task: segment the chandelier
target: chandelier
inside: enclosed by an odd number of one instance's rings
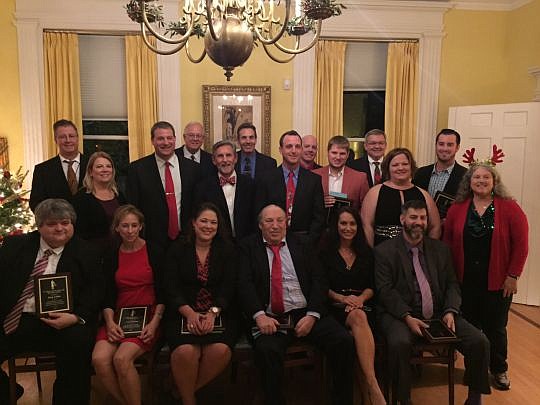
[[[285,6],[280,8],[280,0],[182,0],[179,21],[164,22],[162,5],[156,0],[131,0],[125,7],[130,18],[139,24],[144,42],[153,52],[163,55],[171,55],[185,48],[187,58],[193,63],[200,63],[208,55],[212,61],[223,68],[228,82],[233,74],[233,70],[247,61],[254,46],[261,45],[269,58],[278,63],[286,63],[292,60],[295,55],[305,52],[314,46],[319,38],[323,20],[339,14],[344,6],[332,0],[302,0],[301,8],[298,0],[294,15],[290,14],[292,0],[285,0]],[[191,54],[189,44],[195,38],[204,40],[204,49],[198,57]],[[165,50],[149,42],[149,33],[158,40],[171,46]],[[311,31],[312,37],[307,44],[301,44],[301,37]],[[285,46],[280,40],[288,36],[292,38],[292,47]],[[273,46],[286,55],[280,58],[271,52]]]

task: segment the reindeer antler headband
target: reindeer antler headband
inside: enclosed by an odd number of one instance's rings
[[[492,156],[483,160],[474,159],[475,148],[472,148],[466,151],[463,155],[464,159],[463,162],[469,164],[469,167],[479,164],[484,164],[494,166],[499,163],[503,163],[503,157],[505,156],[501,149],[500,149],[494,144],[492,148]]]

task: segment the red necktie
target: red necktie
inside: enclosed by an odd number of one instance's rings
[[[425,319],[430,319],[433,315],[433,303],[430,285],[425,275],[419,259],[418,248],[414,247],[411,250],[413,257],[413,265],[420,290],[421,294],[422,304],[422,313]]]
[[[284,311],[283,292],[282,271],[282,264],[280,254],[280,250],[284,243],[282,242],[278,245],[266,245],[272,250],[273,256],[271,274],[271,309],[274,314],[282,314]]]
[[[294,174],[291,170],[288,175],[287,187],[286,188],[287,193],[286,198],[286,203],[287,223],[289,227],[291,224],[292,211],[293,207],[295,192],[295,187],[293,178]]]
[[[235,176],[231,176],[227,178],[225,177],[220,176],[219,182],[220,180],[220,186],[222,187],[226,184],[230,184],[234,186],[236,181],[236,180]]]
[[[375,164],[374,177],[374,185],[379,184],[381,181],[381,173],[379,165],[380,167],[380,162],[373,162],[374,166]]]
[[[178,218],[178,213],[175,194],[174,185],[170,168],[170,163],[166,161],[165,166],[165,191],[166,199],[168,210],[168,235],[171,240],[175,240],[178,235],[179,231]]]
[[[49,257],[53,252],[49,249],[44,252],[42,257],[36,262],[22,293],[15,305],[7,315],[4,320],[3,326],[6,335],[13,333],[18,328],[24,306],[28,298],[32,297],[34,294],[34,278],[42,274],[47,267]]]

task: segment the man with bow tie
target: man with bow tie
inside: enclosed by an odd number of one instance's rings
[[[253,210],[254,182],[249,176],[236,173],[235,168],[237,161],[237,155],[234,144],[227,140],[222,140],[213,145],[212,152],[212,160],[217,169],[217,174],[206,178],[197,185],[194,202],[196,206],[204,202],[212,202],[219,208],[224,219],[226,227],[231,233],[235,240],[239,240],[255,231],[255,216]]]

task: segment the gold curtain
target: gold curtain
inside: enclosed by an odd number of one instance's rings
[[[388,148],[401,147],[409,148],[414,153],[416,146],[417,109],[418,85],[418,70],[419,46],[417,42],[402,42],[398,43],[389,43],[388,50],[385,109],[385,132],[387,136]]]
[[[150,131],[153,124],[158,120],[157,56],[145,45],[141,35],[125,35],[126,61],[127,95],[128,117],[129,151],[130,160],[132,161],[154,152],[151,142]]]
[[[44,32],[44,57],[45,89],[47,137],[48,144],[47,151],[49,158],[57,154],[52,125],[59,119],[69,119],[77,126],[79,133],[79,150],[82,150],[82,116],[80,82],[79,53],[78,35],[73,33]]]
[[[340,41],[327,41],[321,40],[317,42],[316,51],[316,89],[315,112],[314,123],[315,121],[315,132],[319,146],[317,159],[320,164],[326,165],[326,152],[328,140],[332,137],[343,133],[343,91],[345,58],[346,42]]]

